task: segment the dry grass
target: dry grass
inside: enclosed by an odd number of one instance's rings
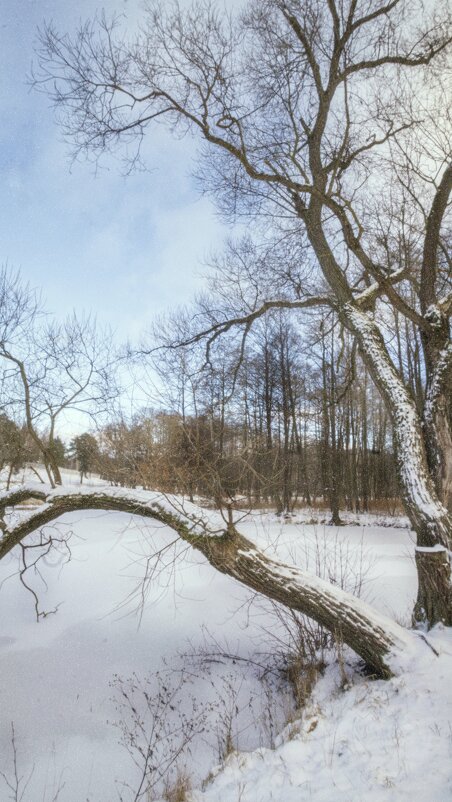
[[[404,514],[403,504],[399,498],[381,498],[383,499],[370,500],[367,512],[371,514],[376,514],[392,516],[400,515]],[[247,510],[269,512],[275,512],[276,508],[274,500],[259,499],[254,501],[243,498],[234,502],[233,507],[236,510]],[[301,499],[294,504],[292,512],[304,512],[314,518],[317,523],[316,517],[320,513],[328,514],[330,510],[328,502],[322,498],[319,498],[314,500],[311,506],[307,506]],[[216,508],[215,504],[210,500],[204,499],[200,505],[210,508]],[[345,513],[350,512],[343,504],[340,512]]]
[[[188,774],[184,771],[179,771],[175,779],[171,784],[167,783],[164,788],[163,795],[163,799],[167,802],[188,802],[188,794],[191,789],[191,782]]]

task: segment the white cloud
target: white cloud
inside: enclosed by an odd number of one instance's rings
[[[223,230],[209,201],[198,197],[190,176],[190,165],[194,150],[190,140],[173,140],[162,126],[156,126],[145,140],[145,153],[152,172],[122,177],[117,162],[108,160],[95,178],[90,164],[74,164],[70,170],[66,151],[46,96],[28,92],[24,82],[32,57],[32,43],[37,25],[44,17],[52,18],[62,30],[69,29],[96,9],[96,0],[82,0],[76,4],[54,0],[44,2],[19,0],[5,15],[1,35],[5,42],[2,99],[5,113],[0,124],[0,142],[5,143],[2,173],[3,184],[9,191],[0,198],[0,234],[2,245],[0,259],[21,268],[26,278],[42,289],[53,311],[68,311],[74,307],[92,310],[102,321],[109,322],[123,334],[136,336],[152,315],[170,306],[189,301],[195,287],[199,287],[199,261],[221,240]],[[135,0],[110,0],[104,4],[107,11],[125,10],[129,20],[137,20],[141,4]]]

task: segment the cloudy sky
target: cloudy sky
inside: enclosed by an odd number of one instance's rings
[[[1,262],[19,269],[32,286],[41,287],[52,312],[67,312],[74,308],[95,312],[99,321],[114,326],[120,338],[135,338],[153,316],[176,304],[186,302],[201,282],[202,262],[213,248],[220,245],[225,232],[209,200],[200,197],[190,176],[193,142],[172,140],[162,127],[150,131],[145,144],[149,172],[123,177],[119,164],[111,158],[95,176],[91,164],[71,163],[48,99],[27,86],[37,29],[44,19],[53,20],[62,32],[73,30],[77,23],[103,7],[108,12],[123,12],[132,27],[141,9],[138,0],[3,0],[0,24],[0,89],[2,104],[0,119],[0,167],[1,171],[0,220]]]

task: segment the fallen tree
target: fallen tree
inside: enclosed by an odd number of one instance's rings
[[[405,629],[361,600],[324,580],[297,567],[273,560],[240,533],[232,522],[226,523],[220,515],[203,509],[180,498],[147,491],[118,488],[58,488],[53,490],[49,487],[31,484],[0,494],[0,511],[2,535],[0,539],[0,560],[28,535],[66,513],[91,509],[114,510],[157,520],[174,530],[180,538],[202,553],[214,568],[269,598],[309,616],[333,632],[335,636],[349,646],[380,676],[387,678],[406,667],[419,636]],[[8,522],[7,509],[28,499],[35,499],[42,503],[34,509],[23,514],[20,520]]]

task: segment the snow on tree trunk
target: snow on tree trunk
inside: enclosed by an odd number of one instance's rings
[[[17,523],[9,526],[3,522],[0,540],[0,559],[4,556],[28,534],[68,512],[90,509],[117,510],[155,519],[171,527],[180,537],[202,553],[213,567],[265,596],[312,618],[332,631],[338,639],[351,647],[379,676],[388,677],[404,668],[411,658],[416,636],[386,617],[358,598],[327,582],[296,567],[270,559],[237,531],[233,525],[226,525],[221,517],[177,498],[155,493],[117,488],[58,488],[54,490],[29,486],[5,493],[0,498],[0,510],[31,497],[39,499],[44,503]]]
[[[393,365],[377,326],[369,315],[352,304],[346,304],[343,309],[344,321],[357,337],[365,363],[385,401],[393,423],[396,466],[406,511],[417,537],[417,546],[427,549],[417,560],[419,582],[418,597],[414,611],[415,623],[432,626],[439,621],[452,624],[450,584],[450,571],[440,570],[434,582],[432,578],[438,567],[438,561],[434,551],[428,550],[439,545],[444,549],[445,559],[449,562],[449,553],[452,549],[452,517],[438,497],[428,465],[421,420],[414,402]]]

